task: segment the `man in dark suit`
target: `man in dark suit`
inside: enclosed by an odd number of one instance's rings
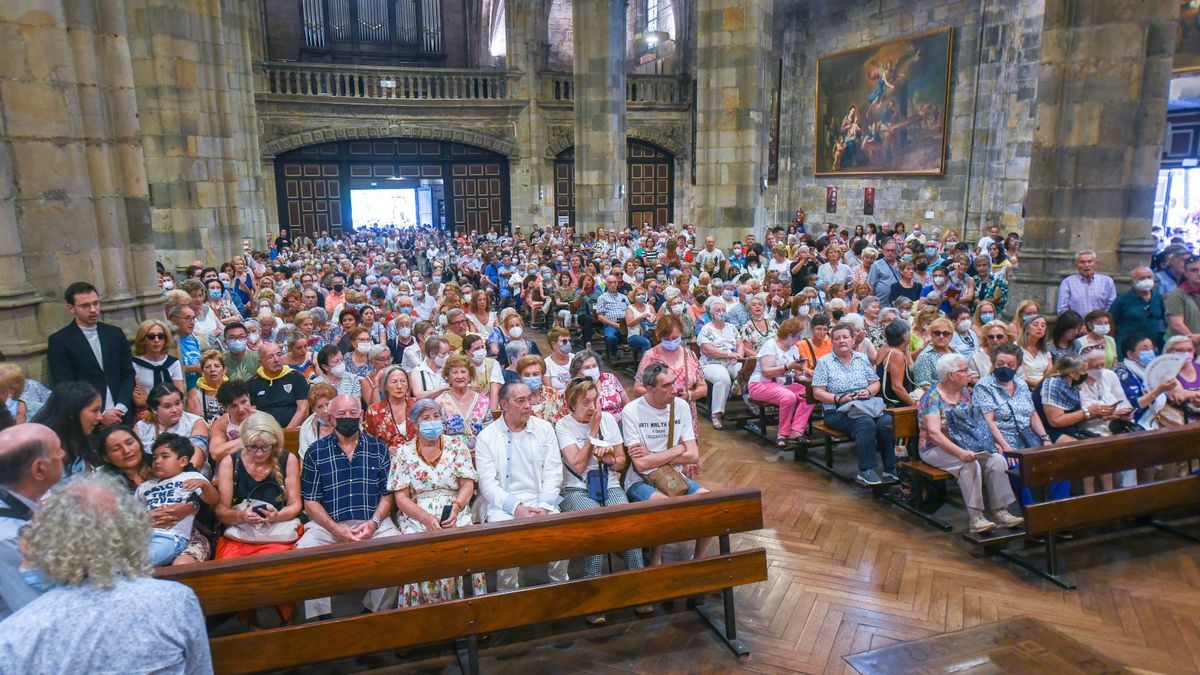
[[[90,383],[104,396],[102,425],[109,426],[132,420],[132,398],[135,382],[131,351],[127,337],[119,327],[100,322],[100,303],[97,288],[86,282],[75,282],[66,289],[64,297],[75,320],[49,337],[47,357],[52,384],[76,380]]]

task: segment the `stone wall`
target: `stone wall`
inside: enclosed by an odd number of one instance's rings
[[[982,0],[814,0],[806,4],[777,0],[775,29],[783,70],[779,184],[765,196],[777,222],[790,222],[796,207],[805,207],[811,222],[833,222],[843,226],[885,221],[925,222],[924,227],[953,228],[972,236],[993,219],[1002,222],[1006,229],[1019,230],[1032,141],[1043,0],[986,1]],[[813,177],[813,139],[816,63],[819,57],[947,26],[954,26],[945,175],[938,177]],[[838,213],[825,215],[826,187],[841,187]],[[876,188],[875,215],[862,215],[864,187]]]
[[[572,72],[574,53],[574,39],[571,0],[553,0],[548,18],[549,46],[547,61],[548,70],[563,72]]]

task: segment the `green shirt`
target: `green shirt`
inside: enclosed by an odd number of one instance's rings
[[[1165,302],[1165,312],[1167,316],[1182,316],[1186,326],[1191,332],[1196,333],[1200,332],[1200,305],[1181,288],[1177,288],[1168,295]],[[1166,336],[1168,340],[1178,333],[1170,328],[1169,323]]]
[[[230,380],[247,381],[254,376],[259,366],[259,361],[257,353],[248,350],[245,354],[243,359],[239,361],[234,359],[231,354],[226,356],[226,372]]]

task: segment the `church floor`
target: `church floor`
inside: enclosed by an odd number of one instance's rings
[[[811,466],[776,459],[772,451],[745,432],[702,430],[703,481],[709,488],[749,486],[762,490],[765,529],[733,539],[735,548],[763,547],[768,551],[769,581],[737,590],[739,635],[751,649],[751,656],[737,661],[682,601],[657,607],[653,617],[638,620],[631,611],[610,614],[608,625],[591,629],[580,619],[494,636],[481,647],[482,673],[590,673],[853,672],[841,658],[846,655],[1020,616],[1035,618],[1112,659],[1143,672],[1190,673],[1200,672],[1200,547],[1170,535],[1143,529],[1121,536],[1066,545],[1063,559],[1067,576],[1077,582],[1080,590],[1067,593],[1003,562],[981,558],[961,537],[961,512],[940,513],[957,526],[954,533],[940,533],[904,513],[872,502],[859,488],[834,481]],[[389,653],[365,661],[322,664],[311,671],[458,672],[449,648],[432,647],[408,654],[403,660]],[[719,595],[708,600],[719,608]]]

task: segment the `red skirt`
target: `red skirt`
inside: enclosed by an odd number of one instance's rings
[[[266,543],[256,544],[241,542],[222,536],[217,540],[215,559],[229,559],[264,554],[283,552],[293,550],[297,542],[286,543]],[[298,541],[303,532],[303,525],[298,528]]]

